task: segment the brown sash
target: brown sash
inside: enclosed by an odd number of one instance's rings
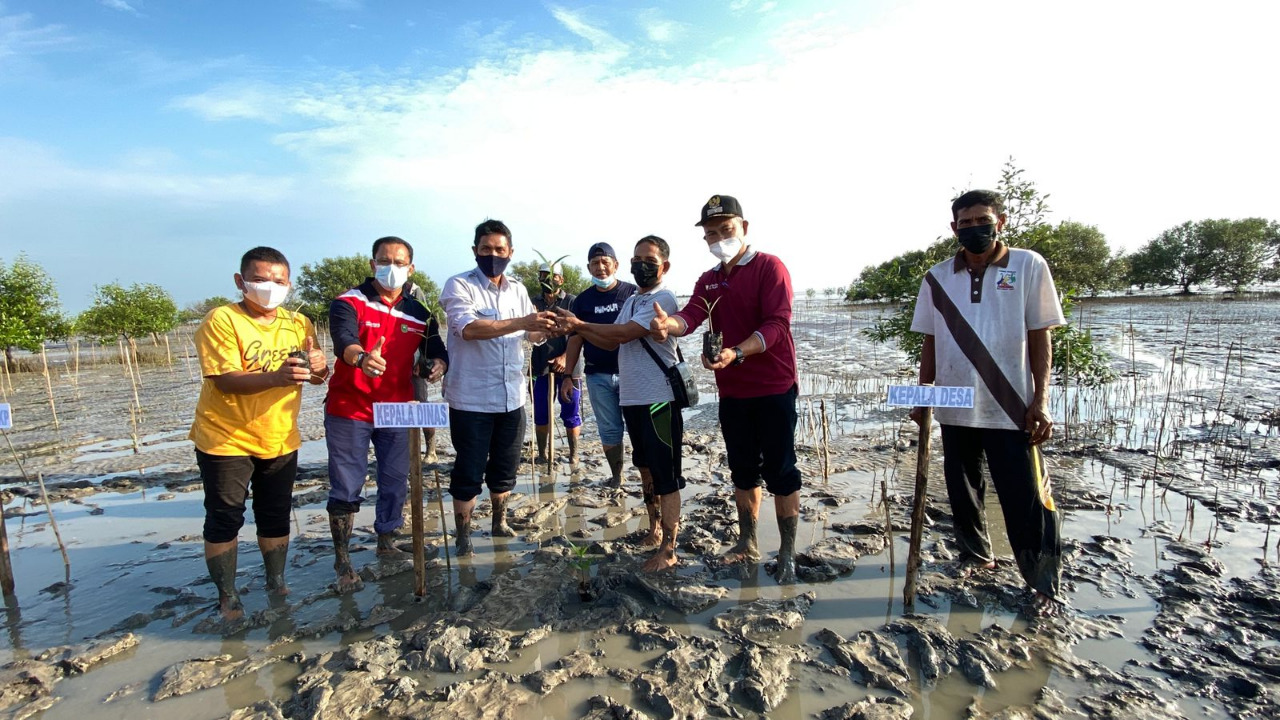
[[[930,271],[924,276],[930,287],[933,304],[942,317],[955,342],[972,365],[993,397],[1019,430],[1025,429],[1025,418],[1027,407],[1021,396],[1001,370],[984,344]]]

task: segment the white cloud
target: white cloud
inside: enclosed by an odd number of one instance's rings
[[[33,55],[54,50],[70,49],[77,41],[62,25],[54,24],[36,25],[30,12],[21,14],[0,15],[0,67],[4,66],[5,61],[16,57]]]
[[[102,5],[108,8],[115,10],[134,14],[138,14],[138,11],[125,0],[99,0]]]
[[[655,9],[646,9],[639,13],[637,19],[640,26],[648,40],[661,44],[669,43],[677,39],[684,34],[686,28],[682,24],[663,17],[660,12]]]
[[[576,13],[560,6],[553,6],[549,8],[554,18],[563,26],[572,33],[586,40],[597,49],[604,50],[620,51],[625,49],[625,45],[607,32],[588,23]]]

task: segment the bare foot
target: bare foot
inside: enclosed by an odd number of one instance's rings
[[[266,584],[266,589],[268,596],[277,598],[284,597],[290,594],[290,590],[284,581],[283,577],[274,578],[268,576]]]
[[[234,596],[221,598],[219,602],[219,611],[223,620],[227,622],[232,622],[240,620],[244,615],[243,607],[239,598]]]
[[[645,573],[661,571],[674,567],[677,563],[676,555],[673,549],[660,549],[643,564],[642,569]]]
[[[472,555],[474,553],[471,539],[469,534],[459,534],[455,540],[455,557],[464,557]]]
[[[761,558],[756,542],[750,541],[743,543],[741,541],[719,558],[725,565],[729,565],[747,562],[758,562]]]
[[[1038,618],[1053,617],[1064,614],[1065,608],[1063,603],[1040,592],[1036,591],[1030,605],[1031,615]]]
[[[794,557],[790,555],[779,554],[775,574],[777,582],[781,585],[793,584],[797,581],[796,568]]]
[[[363,589],[363,583],[356,572],[348,565],[344,567],[336,569],[337,575],[337,591],[341,594],[345,594],[358,591]]]
[[[657,547],[661,545],[663,537],[663,530],[659,527],[654,527],[649,532],[638,544],[642,547]]]
[[[997,562],[993,560],[985,562],[981,562],[973,560],[967,560],[962,562],[958,575],[962,579],[966,579],[977,574],[992,571],[997,568]]]

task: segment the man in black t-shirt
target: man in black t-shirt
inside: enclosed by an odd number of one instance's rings
[[[531,358],[531,374],[534,378],[533,396],[535,433],[538,451],[537,463],[546,463],[551,418],[550,414],[551,394],[563,378],[572,385],[579,372],[575,365],[566,362],[567,338],[555,337],[533,348]],[[531,300],[538,311],[553,310],[557,308],[569,309],[575,299],[575,295],[566,293],[562,289],[564,281],[560,263],[553,266],[543,263],[539,269],[540,294]],[[565,427],[570,464],[577,463],[577,447],[582,423],[579,387],[568,394],[561,393],[561,418]]]
[[[580,355],[585,358],[584,371],[592,406],[605,455],[612,473],[610,487],[621,487],[624,423],[619,402],[618,351],[602,349],[585,341],[577,334],[568,336],[564,362],[570,367],[575,366]],[[624,301],[636,292],[636,285],[616,279],[618,264],[615,252],[608,243],[600,242],[590,247],[588,254],[588,265],[592,286],[576,297],[571,306],[572,313],[586,323],[613,324]],[[561,399],[572,397],[576,389],[570,377],[561,382]]]

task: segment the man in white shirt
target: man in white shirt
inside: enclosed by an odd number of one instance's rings
[[[1009,248],[997,239],[1006,222],[1003,196],[991,191],[973,190],[954,200],[952,229],[962,247],[955,256],[936,265],[927,272],[919,294],[911,329],[925,335],[919,377],[921,384],[975,387],[973,409],[940,408],[935,412],[941,427],[946,483],[962,562],[972,568],[995,568],[983,507],[986,485],[980,468],[984,454],[1002,507],[1009,539],[1021,574],[1034,593],[1033,609],[1037,614],[1053,613],[1058,606],[1061,557],[1060,521],[1038,445],[1051,437],[1053,423],[1047,408],[1052,356],[1050,330],[1065,323],[1050,270],[1043,257],[1032,251]],[[919,409],[911,414],[919,422]]]
[[[478,267],[447,279],[439,298],[446,315],[453,372],[445,376],[444,395],[450,407],[450,434],[457,455],[450,482],[457,533],[456,555],[472,554],[471,516],[484,483],[490,489],[492,506],[492,536],[515,536],[505,519],[507,499],[515,484],[525,432],[525,355],[522,340],[543,343],[555,326],[555,313],[536,312],[524,287],[504,274],[512,254],[511,231],[499,220],[487,220],[476,227],[473,250]]]

